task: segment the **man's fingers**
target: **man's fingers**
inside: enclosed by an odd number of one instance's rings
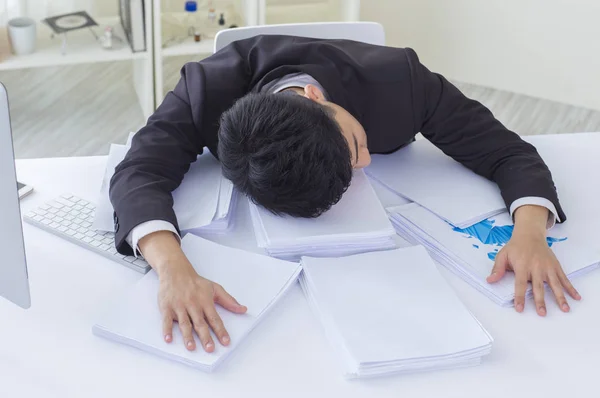
[[[515,272],[515,298],[514,300],[516,312],[523,312],[525,303],[525,296],[528,285],[528,280],[527,275],[523,272]]]
[[[570,309],[566,299],[563,291],[563,287],[560,281],[558,276],[552,271],[548,276],[548,283],[556,299],[558,305],[563,312],[568,312]]]
[[[581,296],[571,283],[562,269],[560,269],[558,273],[558,277],[562,285],[571,297],[576,300],[581,300]]]
[[[226,330],[220,317],[216,311],[213,306],[213,308],[205,310],[205,317],[208,323],[219,340],[225,346],[229,344],[230,338]]]
[[[214,351],[215,346],[212,338],[210,332],[209,327],[204,318],[204,312],[194,309],[190,311],[193,325],[194,329],[200,338],[201,344],[205,351],[210,353]]]
[[[162,326],[164,340],[168,343],[172,342],[173,338],[172,338],[173,316],[173,314],[169,311],[165,311],[163,315],[163,319]]]
[[[534,299],[535,304],[538,315],[542,316],[546,316],[546,308],[544,298],[544,279],[541,273],[537,272],[532,275],[532,283]]]
[[[186,310],[184,309],[182,310],[176,311],[177,319],[178,324],[184,339],[184,343],[187,349],[191,351],[195,350],[195,342],[193,337],[192,328],[192,324],[189,316]]]
[[[506,250],[501,250],[496,256],[495,262],[490,275],[486,278],[488,283],[493,283],[497,282],[505,275],[508,264],[508,255]]]
[[[247,307],[240,304],[228,293],[225,290],[221,285],[215,284],[215,293],[214,302],[218,304],[222,307],[234,313],[241,314],[247,312]]]

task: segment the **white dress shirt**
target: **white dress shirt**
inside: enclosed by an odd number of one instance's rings
[[[140,224],[133,228],[126,238],[127,243],[134,249],[134,254],[137,258],[140,254],[138,244],[142,238],[152,233],[160,231],[170,231],[180,240],[182,240],[173,224],[162,220],[152,220]],[[327,99],[327,94],[323,88],[312,76],[301,73],[294,73],[282,77],[271,82],[263,87],[261,91],[266,91],[272,93],[276,93],[291,87],[304,87],[309,84],[314,85],[320,89]],[[509,209],[511,217],[518,208],[525,205],[535,205],[544,207],[549,210],[549,215],[547,223],[547,229],[552,228],[556,221],[560,221],[555,207],[553,203],[547,199],[539,197],[524,197],[514,201],[511,205]]]

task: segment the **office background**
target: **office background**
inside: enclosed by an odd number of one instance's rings
[[[315,22],[358,18],[383,23],[388,45],[414,48],[425,65],[449,78],[469,96],[483,102],[508,127],[523,135],[600,131],[600,43],[600,26],[594,21],[600,13],[600,3],[592,0],[453,0],[449,1],[433,0],[266,0],[264,20],[268,23]],[[129,61],[89,63],[3,70],[0,60],[0,79],[9,91],[16,158],[98,155],[107,153],[109,142],[124,142],[127,134],[143,125],[145,116],[133,85],[133,70]],[[25,7],[27,15],[38,20],[47,16],[84,9],[97,20],[118,14],[118,0],[29,0]],[[165,92],[173,87],[179,76],[179,69],[185,62],[200,59],[208,54],[185,54],[160,58],[163,79],[159,92]],[[0,24],[5,25],[7,20],[23,10],[23,0],[0,0]],[[236,13],[245,7],[245,0],[214,0],[215,7],[226,10],[226,17],[234,23]],[[162,0],[159,8],[162,13],[176,12],[183,8],[183,0]],[[200,1],[199,7],[206,6],[207,1]]]

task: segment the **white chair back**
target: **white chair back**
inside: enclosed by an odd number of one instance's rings
[[[218,51],[229,44],[235,41],[245,39],[259,35],[271,34],[272,35],[289,35],[313,38],[330,39],[345,39],[363,42],[368,44],[385,45],[385,33],[382,25],[374,22],[328,22],[326,23],[309,23],[287,24],[254,26],[226,29],[218,32],[215,38],[214,47],[214,52]]]

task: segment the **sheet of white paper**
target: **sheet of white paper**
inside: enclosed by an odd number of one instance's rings
[[[395,233],[387,217],[386,213],[363,171],[356,169],[350,186],[339,202],[319,217],[311,219],[301,218],[296,218],[289,216],[276,216],[260,206],[255,206],[268,237],[272,243],[285,242],[297,242],[307,239],[313,241],[320,236],[323,240],[328,236],[339,236],[363,235],[375,232],[382,232],[391,236]]]
[[[394,192],[376,179],[370,177],[368,178],[381,203],[384,208],[393,207],[404,205],[412,202]]]
[[[176,214],[181,231],[185,231],[202,226],[209,225],[212,221],[217,210],[219,195],[219,189],[221,181],[221,167],[219,162],[208,152],[198,157],[197,161],[192,163],[181,184],[172,194],[174,202],[173,208]]]
[[[112,232],[114,231],[113,208],[110,202],[109,193],[110,181],[115,171],[116,166],[123,160],[128,150],[126,145],[111,144],[105,168],[105,170],[99,193],[96,200],[96,208],[92,228],[98,230]]]
[[[235,315],[217,306],[217,310],[227,328],[231,338],[231,345],[227,347],[215,344],[215,352],[210,354],[201,349],[190,352],[183,346],[181,333],[175,324],[174,331],[174,342],[170,344],[165,343],[160,329],[161,321],[160,313],[156,303],[159,283],[156,273],[152,270],[127,292],[126,297],[120,297],[99,320],[96,327],[108,332],[111,339],[121,336],[123,341],[155,354],[166,356],[179,361],[211,366],[229,351],[234,350],[244,337],[255,325],[258,319],[271,303],[278,298],[283,290],[296,280],[300,270],[299,264],[287,262],[237,249],[229,248],[189,234],[182,239],[182,249],[199,274],[221,285],[241,303],[249,307],[246,315]]]
[[[362,363],[448,355],[485,346],[491,343],[490,337],[464,306],[444,279],[423,247],[417,246],[397,250],[369,253],[334,259],[302,258],[304,271],[315,286],[317,303],[334,322],[348,349],[354,359]]]
[[[196,162],[192,163],[181,184],[172,194],[174,202],[173,207],[177,217],[180,229],[182,232],[208,225],[212,222],[217,210],[220,192],[220,187],[222,176],[220,163],[210,153],[206,152],[198,158]],[[109,198],[109,185],[115,168],[124,158],[128,150],[128,146],[112,144],[108,157],[100,193],[96,202],[96,211],[93,225],[94,229],[113,232],[113,208]],[[232,193],[229,188],[227,192]]]
[[[373,155],[371,165],[365,169],[366,173],[384,184],[394,191],[415,202],[425,207],[454,225],[461,226],[467,226],[506,210],[498,185],[476,174],[449,157],[427,140],[419,140],[394,153],[386,155]]]

